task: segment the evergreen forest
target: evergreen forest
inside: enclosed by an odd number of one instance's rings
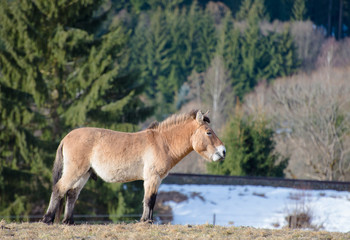
[[[309,178],[323,180],[346,180],[350,169],[350,157],[347,153],[350,148],[349,128],[347,121],[349,106],[345,96],[349,80],[346,70],[350,64],[350,0],[225,0],[219,1],[197,0],[61,0],[57,1],[37,0],[0,0],[0,217],[13,221],[37,221],[45,211],[51,194],[51,170],[59,141],[72,129],[85,126],[100,127],[119,131],[132,132],[141,130],[153,120],[161,121],[172,114],[198,108],[209,110],[213,128],[226,145],[228,156],[224,162],[206,164],[206,173],[233,175]],[[143,189],[142,182],[108,184],[99,179],[88,181],[75,207],[75,214],[104,215],[108,221],[128,221],[142,212]],[[335,76],[344,86],[335,93],[338,98],[329,100],[319,112],[315,110],[318,97],[326,99],[328,92],[320,87],[313,97],[292,98],[291,88],[299,95],[317,75],[326,82]],[[305,143],[312,143],[317,156],[309,156],[306,151],[298,153],[288,146],[312,148]],[[302,176],[295,165],[303,158],[310,170]],[[333,131],[315,136],[318,125]],[[320,120],[320,116],[329,110],[329,117]],[[313,125],[309,136],[302,135]],[[315,85],[311,85],[308,92],[312,93]],[[304,119],[311,119],[310,123],[300,122]],[[329,136],[336,136],[332,143]],[[312,115],[300,115],[304,111]],[[324,152],[329,158],[321,157]],[[292,121],[292,116],[300,116]]]

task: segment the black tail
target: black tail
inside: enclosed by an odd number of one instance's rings
[[[57,150],[53,168],[52,172],[53,186],[58,182],[62,175],[63,167],[63,143],[61,142]],[[60,222],[60,218],[63,208],[64,199],[63,197],[60,201],[59,206],[55,214],[55,220],[56,222]]]
[[[52,172],[53,186],[58,182],[62,175],[63,165],[63,143],[61,142],[57,150],[56,155]]]
[[[43,217],[42,222],[49,224],[53,223],[55,219],[59,221],[60,219],[61,212],[63,207],[63,198],[60,197],[58,192],[56,188],[56,185],[59,180],[62,176],[63,166],[63,143],[61,142],[57,150],[56,156],[53,167],[52,174],[53,183],[52,192],[48,209],[47,209],[46,213]]]

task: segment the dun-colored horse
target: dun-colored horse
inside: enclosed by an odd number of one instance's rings
[[[173,167],[188,154],[194,150],[208,160],[217,161],[225,158],[226,149],[209,125],[209,118],[196,109],[188,114],[173,115],[161,123],[155,122],[148,128],[142,131],[134,133],[127,133],[95,128],[83,128],[75,129],[65,136],[58,147],[53,169],[53,188],[48,209],[42,220],[46,223],[53,223],[55,215],[59,217],[64,195],[67,195],[63,223],[73,224],[73,208],[81,190],[91,175],[94,179],[98,176],[107,182],[127,182],[137,180],[144,180],[144,208],[141,221],[153,221],[153,210],[159,185]]]

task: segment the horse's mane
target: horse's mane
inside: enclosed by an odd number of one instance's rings
[[[179,114],[175,114],[169,117],[163,121],[159,123],[160,122],[155,121],[150,124],[147,129],[151,129],[158,130],[166,129],[172,126],[180,124],[190,119],[195,119],[198,111],[200,111],[197,109],[195,110],[193,110],[188,113]],[[210,123],[210,119],[206,116],[205,115],[203,120],[208,123]]]

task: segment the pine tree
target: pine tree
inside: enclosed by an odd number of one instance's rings
[[[199,7],[197,2],[193,2],[190,8],[181,11],[177,8],[167,8],[163,11],[160,7],[157,11],[151,11],[146,15],[141,16],[132,38],[132,57],[133,66],[139,70],[141,79],[144,79],[147,86],[146,90],[146,94],[151,103],[156,106],[156,118],[162,119],[171,113],[175,111],[180,89],[194,69],[199,72],[203,72],[208,68],[216,50],[217,39],[215,27],[210,13]]]
[[[45,192],[37,185],[47,184],[50,176],[50,172],[44,164],[45,157],[46,155],[43,148],[46,144],[41,142],[34,136],[32,126],[35,122],[39,126],[42,121],[42,117],[31,108],[30,104],[33,100],[32,96],[25,92],[6,86],[5,79],[0,76],[0,157],[0,214],[3,216],[26,216],[30,214],[30,210],[27,207],[29,203],[37,201],[40,197],[45,196]],[[31,178],[32,173],[40,174],[40,178]],[[19,217],[15,220],[25,220]],[[33,192],[36,195],[29,195]],[[12,221],[15,219],[8,219]]]
[[[194,68],[198,72],[202,72],[206,70],[209,65],[211,60],[214,55],[217,43],[216,29],[215,28],[213,19],[209,11],[201,8],[195,0],[188,11],[187,15],[185,19],[185,38],[184,43],[186,51],[183,57],[185,60],[185,66],[187,66],[187,75],[188,77],[191,73]]]
[[[228,69],[231,69],[231,76],[233,80],[233,85],[236,95],[242,100],[245,94],[249,92],[262,80],[270,80],[280,76],[285,76],[291,74],[296,71],[299,66],[299,60],[297,59],[295,46],[288,26],[282,33],[274,32],[268,32],[264,34],[261,33],[259,23],[263,14],[263,1],[255,1],[251,6],[246,20],[247,22],[247,27],[240,37],[238,29],[233,39],[237,39],[232,46],[228,46],[227,49],[233,48],[234,44],[238,50],[229,50],[228,53],[234,53],[235,57],[224,58],[229,65]],[[244,6],[250,2],[246,1],[242,3],[242,7]],[[236,59],[237,64],[232,60],[229,59]]]
[[[250,10],[252,6],[254,0],[243,0],[240,7],[238,12],[237,12],[235,17],[237,21],[242,21],[248,18]]]
[[[196,63],[199,62],[198,51],[198,47],[197,49],[198,44],[197,39],[201,38],[200,37],[199,25],[202,11],[197,2],[198,1],[194,1],[186,14],[185,23],[184,29],[185,28],[184,46],[186,50],[184,54],[184,56],[182,56],[183,61],[182,65],[187,66],[186,71],[190,73],[191,73],[194,68]]]
[[[260,21],[262,20],[269,21],[270,19],[269,15],[266,10],[265,5],[265,0],[255,0],[251,10],[251,14],[255,12],[256,12],[257,15]]]
[[[147,54],[145,50],[147,44],[147,40],[146,35],[148,34],[149,28],[150,17],[146,14],[141,14],[138,18],[137,25],[136,25],[130,40],[130,63],[129,70],[136,72],[142,83],[146,85],[150,83],[146,82],[148,72],[147,71],[147,66],[146,62],[147,58]],[[148,86],[147,85],[146,90],[147,91]]]
[[[278,52],[282,57],[282,61],[278,63],[281,69],[278,74],[273,77],[286,76],[290,75],[296,72],[300,65],[300,62],[298,58],[295,44],[289,27],[287,26],[281,34],[280,39],[278,43]]]
[[[283,61],[282,56],[283,55],[279,53],[279,45],[281,36],[282,35],[276,32],[271,32],[263,39],[262,44],[263,45],[265,50],[265,54],[263,56],[262,60],[264,63],[263,74],[262,72],[263,79],[265,79],[269,80],[279,76],[279,75],[281,68],[281,64]]]
[[[216,50],[217,40],[217,35],[213,20],[211,14],[206,10],[202,12],[201,16],[199,19],[199,23],[198,27],[199,35],[197,41],[197,47],[196,51],[198,58],[196,62],[195,61],[196,66],[195,67],[196,71],[201,72],[205,71],[210,65],[211,61],[213,58]],[[192,23],[187,23],[190,24]]]
[[[306,12],[305,0],[295,0],[294,3],[292,11],[292,20],[297,21],[303,21],[305,20]]]
[[[222,27],[220,33],[218,45],[218,50],[220,55],[222,55],[224,60],[225,66],[230,76],[232,82],[240,78],[240,74],[242,74],[242,67],[241,44],[242,38],[240,30],[238,28],[234,28],[233,20],[229,11],[224,18],[222,22]]]
[[[224,130],[224,134],[222,139],[224,143],[227,150],[227,155],[224,161],[219,162],[207,163],[207,169],[210,174],[225,175],[244,175],[243,171],[240,164],[241,159],[245,158],[246,146],[243,144],[244,140],[244,135],[242,132],[243,127],[242,126],[243,123],[239,117],[237,116],[227,123]]]
[[[286,162],[284,161],[276,165],[279,156],[273,153],[275,144],[272,137],[273,135],[273,130],[268,128],[267,127],[267,122],[263,120],[257,120],[253,121],[248,118],[248,125],[244,126],[246,130],[243,130],[245,137],[244,143],[247,147],[245,156],[242,160],[240,164],[243,171],[245,175],[252,176],[263,176],[284,177],[283,170],[286,166]]]
[[[31,184],[29,195],[24,198],[25,206],[39,198],[48,198],[50,184],[48,183],[55,151],[58,142],[68,130],[78,126],[90,125],[120,130],[135,130],[138,119],[146,117],[149,109],[144,106],[138,97],[144,86],[125,70],[128,60],[128,51],[125,47],[129,37],[118,23],[107,27],[103,25],[106,14],[100,7],[101,1],[72,2],[67,0],[58,2],[41,0],[37,1],[11,1],[1,0],[0,5],[0,104],[1,110],[0,133],[1,151],[0,160],[2,166],[6,166],[6,172],[17,170],[19,174],[36,174],[30,177],[47,188],[45,193],[33,191],[39,187]],[[25,180],[18,183],[18,188],[27,187]],[[15,197],[9,193],[7,200]],[[2,189],[8,189],[7,182]],[[22,199],[20,194],[17,199]]]
[[[263,53],[261,46],[261,41],[262,35],[259,28],[259,20],[256,14],[254,12],[249,15],[247,28],[244,32],[241,42],[241,49],[240,53],[242,61],[241,63],[242,71],[239,76],[233,79],[233,84],[236,95],[241,99],[243,98],[244,94],[248,92],[256,86],[260,77],[260,66],[261,60]]]
[[[226,61],[232,61],[235,56],[238,49],[237,43],[238,45],[238,43],[235,38],[234,31],[233,32],[234,28],[233,20],[231,16],[231,12],[228,11],[222,20],[222,21],[218,30],[218,37],[216,54],[223,56]]]
[[[287,76],[293,74],[298,68],[300,64],[297,55],[296,49],[290,31],[290,30],[287,26],[282,33],[274,32],[269,33],[265,38],[263,42],[265,51],[263,59],[264,63],[263,74],[263,78],[269,80],[274,79],[281,76]]]
[[[267,127],[267,123],[264,119],[255,120],[244,117],[240,109],[235,114],[235,115],[225,128],[223,140],[227,149],[227,155],[224,162],[212,163],[208,164],[208,172],[215,174],[248,176],[259,176],[282,177],[284,176],[283,171],[286,167],[287,163],[287,159],[278,160],[279,156],[274,153],[274,149],[275,143],[272,138],[273,134],[273,130]]]
[[[187,77],[190,73],[188,67],[185,63],[184,59],[184,55],[186,54],[185,40],[186,36],[186,27],[185,29],[186,21],[186,10],[181,11],[177,8],[173,10],[167,10],[166,13],[167,23],[169,26],[169,31],[171,38],[171,45],[170,49],[171,57],[171,72],[169,77],[169,81],[174,82],[175,89],[174,89],[177,94],[182,85],[187,79]]]
[[[269,16],[266,10],[265,5],[265,1],[263,0],[243,0],[241,4],[240,8],[236,15],[236,20],[241,21],[247,20],[249,18],[253,15],[260,20],[264,20],[268,21],[269,20]]]
[[[143,22],[137,28],[134,36],[139,38],[142,36],[146,39],[143,43],[143,49],[137,49],[141,52],[134,52],[135,57],[139,54],[139,60],[133,64],[135,64],[135,68],[140,70],[141,76],[144,80],[146,85],[146,94],[156,108],[156,114],[159,119],[162,114],[170,113],[169,109],[173,103],[174,91],[176,84],[168,79],[172,71],[171,64],[172,63],[171,50],[172,43],[168,25],[166,20],[165,11],[158,11],[153,13],[149,18],[149,22],[147,26],[142,26]],[[143,33],[138,32],[139,30]]]

